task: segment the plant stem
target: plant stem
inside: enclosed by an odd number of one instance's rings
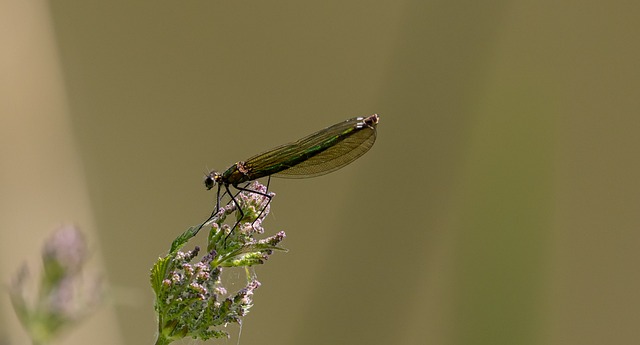
[[[165,335],[159,334],[157,339],[155,343],[155,345],[167,345],[171,343],[173,341],[163,336]]]

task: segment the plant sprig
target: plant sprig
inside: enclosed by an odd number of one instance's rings
[[[173,241],[168,254],[158,259],[151,271],[151,285],[156,295],[155,308],[158,318],[158,337],[155,345],[169,344],[173,341],[188,337],[204,340],[229,336],[223,328],[232,323],[241,324],[242,320],[253,304],[253,293],[261,284],[254,276],[247,274],[246,286],[230,295],[223,284],[221,275],[224,268],[239,267],[249,267],[264,263],[275,250],[287,251],[278,245],[285,237],[284,231],[263,239],[256,239],[255,236],[264,233],[262,222],[269,213],[270,208],[268,198],[260,194],[243,191],[236,196],[238,205],[232,202],[225,206],[206,224],[211,227],[207,242],[207,252],[197,263],[193,263],[201,249],[196,246],[193,250],[185,252],[180,251],[199,231],[201,227],[191,227]],[[266,194],[266,187],[255,181],[249,188]],[[231,215],[239,223],[233,232],[225,220]]]

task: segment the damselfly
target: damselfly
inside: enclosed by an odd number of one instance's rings
[[[205,177],[204,183],[208,191],[217,184],[216,208],[211,215],[203,225],[213,218],[220,210],[221,190],[222,186],[240,212],[240,220],[244,215],[229,187],[233,187],[237,190],[259,194],[269,199],[267,205],[272,198],[269,194],[247,189],[238,185],[264,177],[295,178],[307,178],[323,175],[341,168],[352,162],[370,149],[376,140],[376,127],[379,121],[379,116],[374,114],[367,117],[358,117],[347,120],[318,131],[294,142],[282,145],[252,157],[244,161],[239,161],[222,173],[212,171]],[[239,222],[238,220],[229,233],[231,234]]]

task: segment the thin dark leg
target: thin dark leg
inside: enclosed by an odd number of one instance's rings
[[[243,187],[234,186],[239,192],[234,195],[236,196],[243,191],[256,194],[261,195],[268,198],[268,202],[263,208],[256,219],[257,220],[262,214],[271,201],[272,197],[268,194],[246,188],[248,184]],[[225,238],[225,245],[227,239],[233,232],[240,222],[244,217],[244,213],[241,208],[238,202],[230,192],[227,186],[225,186],[229,192],[228,194],[231,196],[233,202],[236,206],[241,215],[238,222],[237,220],[229,233]],[[253,222],[252,225],[253,227]]]
[[[262,214],[266,209],[269,205],[271,201],[272,197],[268,195],[266,195],[268,199],[268,200],[267,204],[263,208],[256,219],[256,220],[259,219]],[[268,193],[270,181],[271,176],[269,174],[267,183],[266,188],[267,193]]]
[[[222,198],[224,198],[225,195],[229,194],[231,198],[237,206],[238,205],[234,198],[241,192],[241,190],[237,190],[239,191],[234,195],[231,194],[229,189],[225,185],[225,191],[221,194],[223,195],[220,194],[222,185],[218,183],[218,187],[216,199],[216,207],[207,219],[197,227],[196,231],[196,235],[198,233],[205,224],[211,220],[218,214],[220,210],[220,206]],[[246,188],[250,183],[247,183],[244,187]]]
[[[218,187],[216,201],[216,208],[214,213],[212,213],[211,218],[216,214],[219,212],[220,208],[221,194],[220,196],[221,184],[218,184]],[[226,192],[228,192],[228,188],[226,188]]]
[[[245,189],[240,188],[233,186],[239,191],[234,195],[232,196],[237,197],[240,193],[241,191],[246,189],[251,183],[251,182],[247,183],[246,183],[243,188]],[[226,192],[225,193],[226,195]]]
[[[270,199],[271,197],[269,194],[254,190],[252,190],[247,188],[235,186],[233,187],[240,191],[244,191],[252,193],[261,195]]]
[[[219,212],[220,206],[220,202],[221,198],[220,194],[221,186],[222,185],[218,184],[218,187],[216,199],[216,207],[209,217],[202,223],[198,226],[195,232],[194,236],[198,233],[205,224],[214,218],[215,215]]]
[[[268,201],[266,205],[265,205],[256,219],[259,219],[262,214],[266,209],[269,205],[271,201],[272,197],[268,195],[266,195],[268,199]],[[271,177],[269,174],[267,183],[266,188],[267,194],[268,192],[270,183],[270,179]]]
[[[225,237],[224,241],[225,247],[226,245],[226,241],[228,238],[233,232],[238,225],[242,220],[244,217],[244,213],[241,208],[239,204],[232,193],[230,192],[229,187],[225,185],[226,190],[230,196],[232,201],[236,206],[237,211],[241,213],[240,214],[239,220],[237,220],[233,226],[230,231]],[[241,192],[239,191],[245,190],[250,191],[250,190],[235,186],[234,187],[239,190],[236,194],[236,196]]]
[[[256,220],[260,218],[260,217],[271,202],[272,198],[268,193],[264,193],[257,191],[239,187],[234,186],[235,188],[239,190],[257,194],[261,195],[267,198],[268,199],[267,203],[262,209],[254,222],[254,224]],[[267,184],[267,189],[268,191],[268,186],[269,182]],[[270,176],[269,179],[270,181]],[[252,225],[253,227],[253,222]]]

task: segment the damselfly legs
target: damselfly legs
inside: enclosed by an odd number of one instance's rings
[[[248,223],[245,218],[253,219],[250,226],[254,227],[258,221],[262,221],[262,216],[269,206],[274,194],[268,191],[268,187],[270,183],[270,176],[266,187],[258,183],[247,183],[242,186],[230,186],[236,189],[236,193],[232,193],[229,185],[224,185],[224,191],[222,191],[223,184],[218,184],[216,202],[216,206],[208,219],[199,226],[200,228],[208,224],[216,217],[223,217],[223,213],[231,211],[230,206],[236,209],[238,215],[235,222],[225,237],[225,242],[241,223]],[[224,207],[222,201],[228,194],[229,200]],[[248,206],[247,204],[255,205],[255,207]],[[205,180],[211,178],[208,175]],[[245,214],[249,212],[253,214]]]

